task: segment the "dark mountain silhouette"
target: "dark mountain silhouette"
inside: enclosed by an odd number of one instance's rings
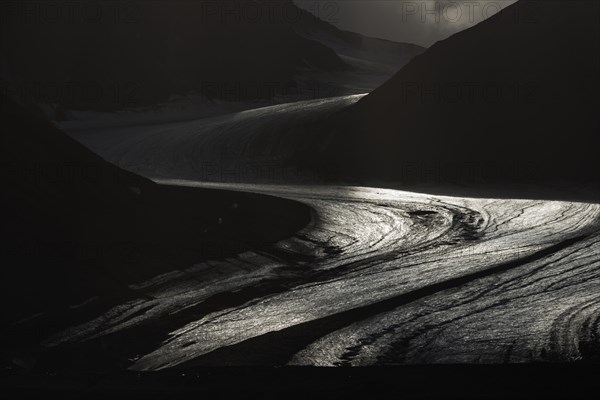
[[[304,10],[300,10],[297,18],[298,22],[293,24],[294,30],[305,38],[319,42],[334,50],[347,64],[360,68],[366,67],[360,64],[365,62],[388,66],[395,73],[411,59],[422,53],[427,49],[418,45],[410,43],[395,42],[383,39],[369,37],[353,32],[340,29],[327,21],[327,15],[323,16],[326,20],[322,20]]]
[[[17,2],[7,5],[1,43],[4,67],[14,83],[7,90],[36,103],[56,103],[67,109],[115,110],[130,107],[148,105],[167,100],[172,95],[194,92],[213,98],[232,100],[262,99],[295,91],[295,76],[302,70],[337,71],[349,68],[332,50],[317,42],[302,37],[294,31],[293,24],[298,22],[296,14],[301,11],[290,1],[275,2],[261,1],[250,2],[238,1],[171,1],[160,0],[128,3],[97,3],[91,10],[84,4],[64,11],[59,5],[60,19],[44,17],[44,4],[34,4],[32,10]]]
[[[326,120],[305,127],[304,131],[309,132],[308,144],[298,152],[298,161],[321,169],[333,178],[366,181],[383,180],[407,183],[422,182],[447,183],[517,183],[585,182],[598,189],[599,107],[598,90],[599,52],[598,3],[586,1],[520,1],[476,26],[437,43],[421,55],[416,57],[389,81],[356,104],[339,112]]]
[[[134,295],[127,286],[165,272],[192,265],[203,260],[225,258],[253,248],[266,248],[304,226],[310,218],[308,207],[289,201],[264,196],[221,191],[161,186],[109,164],[38,116],[3,95],[1,116],[3,123],[1,154],[2,202],[2,295],[11,307],[3,311],[3,326],[38,312],[46,313],[50,325],[39,325],[40,330],[61,328],[60,311],[96,295],[105,307]]]

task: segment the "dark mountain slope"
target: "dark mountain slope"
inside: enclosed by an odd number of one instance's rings
[[[205,259],[219,259],[237,254],[251,248],[268,249],[270,244],[289,236],[309,222],[309,210],[306,206],[270,197],[222,191],[200,190],[161,186],[109,164],[48,123],[7,98],[3,96],[1,117],[3,122],[1,154],[2,204],[2,293],[6,304],[12,305],[3,312],[3,323],[6,324],[35,313],[44,313],[49,315],[98,295],[105,306],[132,296],[128,285],[179,268],[186,268]],[[59,319],[50,319],[50,329],[60,329]]]
[[[299,161],[315,165],[337,179],[384,180],[410,182],[414,181],[477,183],[528,182],[539,183],[560,181],[585,182],[598,187],[599,109],[598,91],[599,51],[599,6],[597,2],[521,1],[480,24],[436,44],[423,54],[415,58],[388,82],[354,105],[321,122],[307,128],[311,133],[307,147],[299,151]]]
[[[57,103],[64,108],[110,110],[147,105],[166,100],[172,95],[194,92],[213,98],[232,100],[263,99],[295,90],[295,75],[306,69],[325,71],[343,70],[348,67],[332,50],[317,42],[306,39],[295,33],[289,16],[298,8],[290,1],[275,2],[261,1],[173,1],[160,0],[126,3],[110,2],[58,4],[59,17],[50,18],[56,10],[41,3],[31,5],[15,2],[8,5],[2,30],[1,50],[3,66],[14,83],[7,89],[35,103]]]

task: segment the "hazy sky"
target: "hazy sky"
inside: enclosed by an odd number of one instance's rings
[[[414,43],[426,47],[459,31],[470,27],[493,15],[499,10],[508,6],[517,0],[489,0],[457,1],[446,0],[430,1],[380,0],[293,0],[297,5],[314,13],[322,19],[332,23],[342,29],[356,32],[369,36],[383,38],[396,41]]]

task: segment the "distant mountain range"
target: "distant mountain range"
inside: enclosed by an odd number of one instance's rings
[[[171,96],[195,93],[211,99],[242,101],[297,95],[301,91],[307,97],[325,97],[345,93],[348,79],[344,80],[344,72],[368,70],[382,75],[375,83],[367,82],[362,85],[370,90],[388,78],[394,71],[389,64],[401,64],[424,49],[417,46],[397,44],[342,31],[299,8],[290,0],[277,2],[267,1],[244,2],[182,1],[157,0],[119,5],[115,3],[99,3],[92,20],[79,7],[55,21],[42,18],[18,2],[10,5],[1,41],[2,80],[8,82],[6,90],[30,102],[58,105],[60,109],[110,111],[151,105],[168,100]],[[378,48],[384,48],[387,59],[365,65],[359,58]]]
[[[598,189],[600,167],[596,151],[600,147],[598,114],[599,106],[599,4],[591,1],[520,1],[480,24],[435,44],[423,54],[414,58],[390,80],[357,103],[324,120],[306,126],[305,148],[301,149],[295,162],[318,167],[335,179],[358,179],[363,181],[428,182],[516,183],[541,182],[585,182]]]
[[[341,30],[330,23],[313,16],[307,11],[299,9],[298,23],[293,24],[294,30],[303,37],[323,44],[332,49],[349,65],[360,70],[378,71],[384,74],[392,74],[397,72],[414,57],[424,52],[425,48],[415,44],[395,42],[383,39],[369,37],[353,32]]]

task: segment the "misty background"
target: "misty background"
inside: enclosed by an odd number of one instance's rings
[[[460,31],[471,27],[512,4],[517,0],[498,0],[460,1],[442,0],[434,1],[376,0],[344,0],[340,1],[320,0],[294,0],[295,4],[343,30],[353,31],[368,36],[400,42],[407,42],[427,47]]]

